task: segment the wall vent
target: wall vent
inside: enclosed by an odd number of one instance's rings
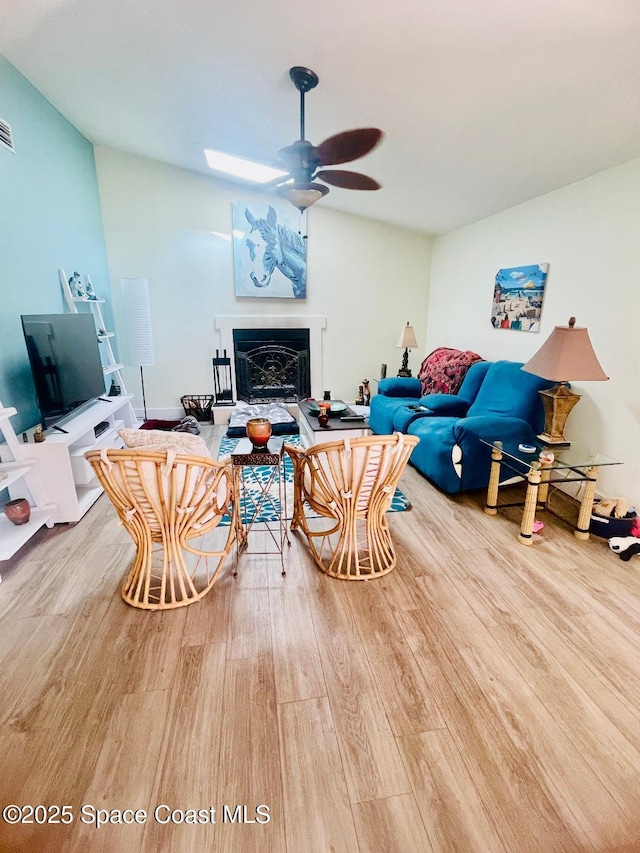
[[[13,153],[15,153],[15,148],[13,142],[12,132],[10,124],[0,117],[0,145],[6,148]]]

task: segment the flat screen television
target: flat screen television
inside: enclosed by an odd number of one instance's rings
[[[22,325],[36,393],[36,399],[45,428],[51,427],[86,403],[105,393],[105,382],[95,322],[92,314],[43,314],[43,315],[22,315]]]

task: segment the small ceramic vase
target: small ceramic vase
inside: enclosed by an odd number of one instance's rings
[[[254,418],[247,421],[246,428],[247,436],[252,442],[254,451],[258,452],[262,452],[266,450],[269,439],[272,433],[272,426],[270,422],[267,418]]]
[[[30,517],[30,505],[26,499],[22,498],[11,500],[5,504],[4,511],[7,518],[15,525],[21,525],[27,523]]]
[[[318,421],[319,425],[323,427],[327,427],[329,422],[329,418],[330,404],[326,403],[320,403],[319,406],[320,412],[319,410]]]

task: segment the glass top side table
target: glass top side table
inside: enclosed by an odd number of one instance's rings
[[[584,446],[574,443],[568,446],[552,447],[539,442],[532,445],[533,452],[522,451],[518,442],[480,439],[481,443],[491,448],[491,466],[485,513],[495,515],[500,507],[524,506],[519,541],[525,545],[531,545],[533,541],[533,526],[536,510],[552,511],[547,505],[549,486],[555,482],[567,483],[576,481],[585,485],[580,502],[577,521],[574,526],[574,535],[580,539],[588,539],[590,521],[595,493],[595,489],[600,467],[623,463]],[[527,489],[524,502],[498,504],[498,494],[502,467],[527,480]],[[554,478],[553,471],[562,471],[562,476]]]
[[[239,504],[239,511],[235,513],[237,538],[234,573],[237,577],[238,559],[240,552],[269,555],[279,554],[283,578],[286,574],[284,560],[285,545],[291,546],[287,528],[286,486],[284,468],[284,439],[271,437],[264,452],[256,452],[253,448],[252,442],[247,438],[240,439],[231,454],[233,473],[234,491]],[[262,521],[276,547],[276,551],[248,551],[248,537],[253,526],[262,515],[271,515],[276,521]],[[268,469],[265,477],[264,467]]]

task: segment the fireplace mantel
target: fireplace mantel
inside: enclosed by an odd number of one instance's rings
[[[318,315],[215,315],[214,320],[215,329],[220,332],[220,348],[227,351],[233,362],[234,345],[233,340],[233,329],[272,329],[303,328],[309,330],[311,396],[317,398],[321,398],[323,386],[322,367],[322,330],[326,328],[326,316]],[[236,386],[235,377],[235,368],[232,367],[234,390]]]

